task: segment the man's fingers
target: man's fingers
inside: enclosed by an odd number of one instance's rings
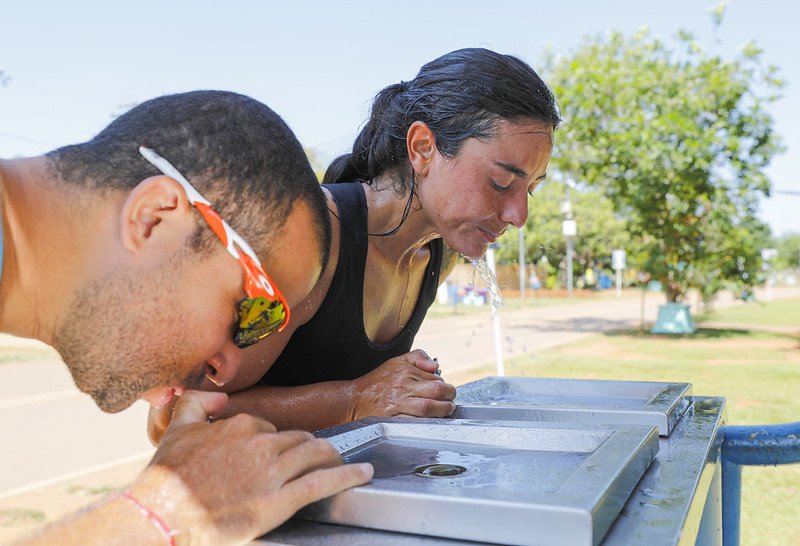
[[[297,430],[274,432],[274,427],[272,432],[267,431],[255,440],[260,444],[253,449],[262,449],[266,452],[273,453],[277,455],[291,450],[300,444],[303,444],[314,439],[313,435],[309,432]],[[272,427],[271,423],[267,423]]]
[[[189,424],[207,421],[209,417],[219,414],[224,409],[227,404],[228,398],[225,393],[194,391],[187,391],[181,396],[176,405],[172,418],[171,428],[175,429]]]
[[[147,424],[147,431],[148,437],[152,444],[157,447],[166,429],[170,423],[175,404],[171,404],[166,407],[157,409],[151,406],[148,413]]]
[[[293,509],[292,513],[304,506],[345,490],[369,482],[372,478],[374,471],[372,465],[368,463],[359,463],[357,464],[348,464],[330,468],[319,469],[301,476],[285,485],[283,489],[287,499]]]
[[[326,439],[312,439],[294,446],[283,453],[279,463],[281,472],[285,473],[287,482],[293,480],[299,476],[314,470],[342,465],[342,460],[340,454]]]

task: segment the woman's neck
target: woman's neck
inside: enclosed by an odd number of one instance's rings
[[[399,227],[396,233],[386,236],[370,236],[370,243],[388,258],[400,267],[413,261],[418,251],[432,240],[440,237],[416,195],[413,198],[407,214],[404,218],[410,195],[409,187],[402,196],[396,191],[394,181],[388,177],[379,177],[368,184],[364,182],[364,187],[368,209],[368,233],[373,234],[390,232]]]

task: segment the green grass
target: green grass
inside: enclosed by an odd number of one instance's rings
[[[46,519],[46,515],[43,511],[25,508],[4,508],[0,509],[0,527],[8,527],[32,523],[41,523]]]
[[[540,353],[511,359],[507,367],[513,375],[690,382],[694,384],[694,394],[727,397],[729,421],[744,424],[787,422],[800,419],[800,398],[797,394],[800,383],[800,336],[743,330],[721,330],[701,329],[696,336],[664,337],[635,332],[627,334],[599,335],[577,343]]]
[[[104,496],[115,492],[120,491],[121,487],[106,485],[97,487],[93,487],[80,485],[70,485],[66,490],[67,493],[80,496],[97,496],[102,495]]]
[[[782,326],[797,327],[800,332],[800,298],[768,302],[754,302],[743,305],[720,309],[698,317],[699,320],[707,320],[721,322],[773,326]]]
[[[743,328],[720,329],[702,328],[695,334],[687,336],[657,336],[641,331],[620,332],[608,335],[597,335],[579,342],[534,354],[509,359],[506,364],[507,374],[534,377],[584,378],[689,382],[693,384],[693,395],[726,396],[728,424],[768,424],[800,421],[800,336],[751,330],[746,325],[790,326],[798,324],[798,300],[787,301],[722,310],[713,320],[741,323]],[[741,545],[797,545],[800,535],[800,464],[776,467],[747,467],[743,469],[742,525]],[[453,382],[457,384],[485,375],[493,375],[493,365],[488,364],[477,373],[473,371]]]
[[[24,361],[43,360],[59,358],[58,353],[54,350],[49,348],[29,347],[6,347],[0,346],[0,364]]]

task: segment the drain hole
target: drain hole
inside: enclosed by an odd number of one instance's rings
[[[465,467],[459,465],[439,463],[434,464],[429,464],[416,467],[413,471],[413,474],[424,477],[450,477],[459,475],[463,473],[467,470]]]

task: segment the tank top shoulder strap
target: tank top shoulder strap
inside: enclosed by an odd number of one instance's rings
[[[329,184],[322,186],[330,192],[338,208],[337,215],[339,222],[339,244],[338,263],[323,308],[326,303],[331,304],[333,300],[342,301],[360,301],[362,297],[365,264],[368,249],[367,232],[367,211],[366,196],[360,182],[351,182],[347,183]]]
[[[326,184],[322,186],[330,192],[337,205],[341,229],[366,234],[367,228],[367,209],[365,192],[360,182],[350,182],[348,183]]]

